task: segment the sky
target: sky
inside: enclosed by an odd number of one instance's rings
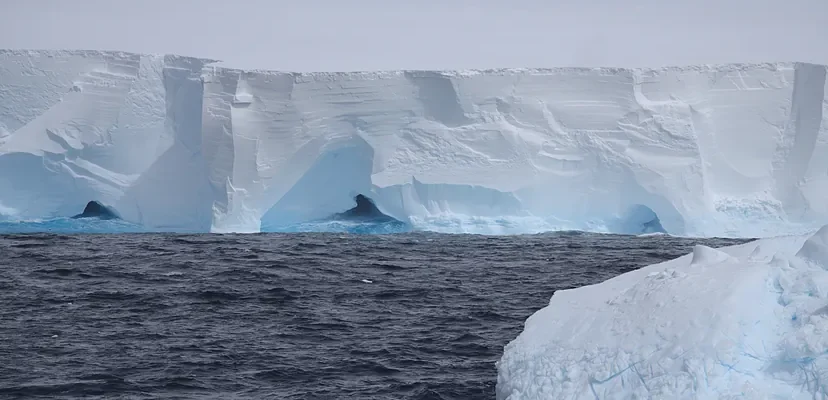
[[[99,49],[151,53],[171,53],[222,60],[231,67],[299,71],[337,71],[415,69],[476,69],[510,67],[605,66],[632,67],[736,62],[797,61],[828,63],[828,0],[408,0],[0,0],[0,48],[51,49]]]

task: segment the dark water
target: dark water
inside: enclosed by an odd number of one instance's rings
[[[686,254],[697,241],[664,237],[641,238],[576,234],[497,237],[425,234],[378,236],[322,234],[214,235],[9,235],[0,238],[0,398],[223,398],[329,399],[494,399],[497,362],[505,345],[520,333],[524,319],[546,304],[555,290],[595,283],[638,267]],[[707,240],[706,245],[721,246],[735,241]]]

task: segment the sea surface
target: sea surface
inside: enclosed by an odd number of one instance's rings
[[[636,237],[573,233],[512,236],[488,236],[412,233],[389,235],[366,235],[318,233],[231,235],[131,234],[0,234],[0,398],[220,399],[494,399],[497,367],[504,346],[522,331],[524,319],[547,304],[554,291],[593,284],[634,269],[689,253],[696,243],[719,246],[744,242],[732,240],[695,240],[661,236]]]

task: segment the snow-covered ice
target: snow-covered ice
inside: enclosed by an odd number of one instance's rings
[[[697,245],[692,253],[677,259],[636,270],[595,285],[556,292],[548,305],[527,319],[524,331],[506,347],[498,368],[498,399],[620,399],[643,398],[676,399],[828,399],[828,229],[827,225],[812,234],[764,239],[719,250]]]
[[[79,212],[90,199],[111,205],[128,221],[149,227],[222,232],[258,232],[260,228],[315,220],[350,208],[357,193],[369,195],[383,212],[416,228],[450,232],[523,233],[562,229],[639,233],[665,230],[676,235],[762,236],[802,232],[828,222],[828,135],[825,65],[795,63],[675,67],[648,69],[585,68],[327,73],[293,73],[222,68],[211,60],[171,55],[158,56],[115,52],[6,50],[0,56],[0,213],[20,219],[68,216]]]

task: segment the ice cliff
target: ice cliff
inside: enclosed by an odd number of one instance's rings
[[[470,71],[407,71],[335,73],[292,73],[225,69],[213,61],[195,58],[92,51],[8,51],[0,53],[0,218],[37,218],[76,214],[91,199],[113,206],[125,220],[153,228],[250,232],[277,225],[320,218],[352,208],[355,194],[369,195],[383,213],[421,228],[448,231],[529,232],[553,229],[578,229],[633,233],[659,230],[686,235],[760,236],[799,231],[828,222],[828,109],[825,65],[786,63],[647,69],[541,69]]]

